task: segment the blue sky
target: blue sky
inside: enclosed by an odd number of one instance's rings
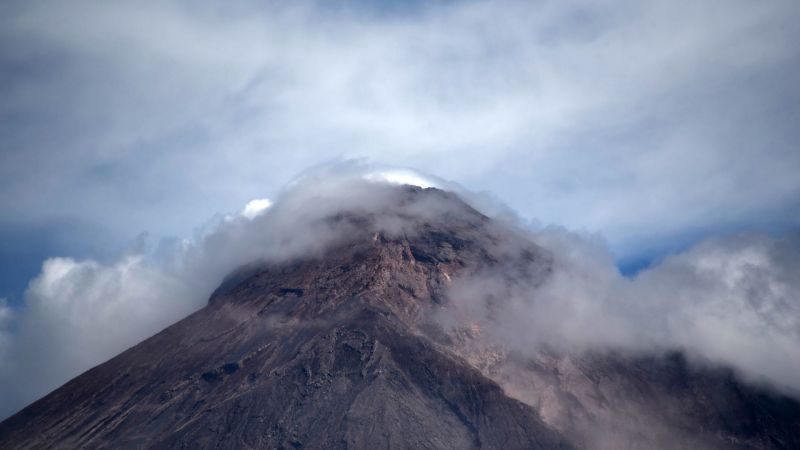
[[[253,198],[274,196],[285,183],[311,165],[350,158],[415,168],[493,195],[527,219],[597,234],[606,240],[623,269],[632,269],[712,235],[748,230],[782,233],[800,226],[800,120],[799,9],[795,1],[747,2],[574,1],[518,2],[225,2],[155,2],[142,4],[98,2],[5,2],[0,20],[0,296],[17,305],[47,256],[111,259],[145,231],[154,239],[189,236],[216,214],[234,211]]]

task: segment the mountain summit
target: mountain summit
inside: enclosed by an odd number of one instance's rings
[[[487,272],[529,280],[533,286],[550,276],[555,256],[519,233],[479,213],[454,194],[436,189],[404,186],[367,208],[352,205],[315,220],[331,232],[317,250],[279,261],[256,261],[231,273],[210,297],[208,305],[150,338],[72,380],[0,424],[0,448],[408,448],[465,449],[652,448],[800,448],[800,406],[796,401],[741,383],[729,369],[693,367],[679,352],[632,356],[611,351],[569,354],[542,347],[533,357],[517,355],[485,337],[451,289],[468,275]],[[503,306],[503,289],[498,289],[482,307],[490,312]]]

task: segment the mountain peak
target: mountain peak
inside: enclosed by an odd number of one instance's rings
[[[512,264],[519,268],[546,270],[551,262],[549,254],[531,242],[512,235],[452,193],[433,188],[403,186],[395,188],[398,194],[386,202],[368,209],[357,205],[321,218],[328,228],[336,230],[337,238],[319,254],[273,263],[251,263],[231,273],[212,295],[208,303],[243,302],[277,308],[303,319],[330,316],[345,303],[356,299],[378,309],[383,309],[410,323],[417,323],[426,308],[441,306],[445,303],[447,286],[460,274],[475,272],[495,265]],[[516,239],[512,246],[509,239]]]
[[[794,400],[779,398],[741,383],[728,371],[691,368],[679,355],[623,355],[611,352],[569,354],[544,347],[521,355],[492,340],[470,317],[469,306],[483,308],[489,321],[508,299],[508,287],[520,279],[532,285],[548,282],[556,257],[533,242],[525,234],[480,213],[454,194],[438,188],[372,186],[377,192],[304,193],[303,205],[318,203],[321,208],[303,216],[288,203],[277,203],[252,221],[275,220],[273,208],[292,219],[282,224],[292,238],[313,242],[303,254],[253,262],[237,269],[216,289],[205,307],[110,360],[82,374],[0,424],[0,447],[19,448],[61,447],[392,448],[505,448],[509,449],[606,448],[790,448],[799,446],[800,406]],[[485,305],[464,305],[458,293],[473,287],[487,293]],[[464,287],[461,280],[491,272],[495,285]]]

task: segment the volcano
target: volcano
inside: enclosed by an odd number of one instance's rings
[[[692,448],[800,448],[800,405],[796,400],[744,382],[726,367],[695,367],[678,351],[631,356],[613,351],[569,354],[542,347],[533,357],[516,355],[483,338],[479,326],[460,316],[449,288],[465,275],[489,270],[537,281],[551,276],[554,255],[519,233],[512,232],[472,208],[454,194],[437,189],[402,186],[381,208],[343,210],[321,219],[340,232],[320,253],[278,262],[254,262],[231,273],[214,292],[205,307],[106,362],[91,369],[0,423],[0,448],[422,448],[443,449]],[[494,307],[502,307],[502,293],[497,294]]]

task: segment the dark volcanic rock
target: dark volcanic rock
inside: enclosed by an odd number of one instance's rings
[[[594,355],[575,358],[542,352],[540,357],[519,361],[504,356],[487,365],[479,341],[466,334],[444,330],[431,320],[432,312],[447,307],[446,287],[456,275],[483,270],[511,271],[516,275],[540,280],[550,272],[552,257],[537,246],[497,226],[449,193],[408,188],[405,202],[434,199],[441,208],[436,213],[416,216],[404,209],[394,218],[391,212],[345,212],[329,220],[356,224],[352,233],[320,257],[275,264],[252,264],[233,273],[216,291],[206,307],[103,364],[89,370],[0,424],[0,448],[373,448],[510,449],[600,448],[619,443],[618,448],[646,448],[665,443],[646,434],[634,439],[630,429],[613,429],[629,418],[646,417],[694,437],[690,440],[675,440],[709,447],[800,448],[797,427],[800,423],[800,408],[795,401],[771,396],[736,382],[728,372],[693,371],[671,356],[637,360],[615,355]],[[670,411],[637,415],[646,406],[667,405]],[[385,227],[378,224],[401,219],[403,227]],[[634,435],[646,428],[633,426]]]
[[[78,377],[0,424],[0,446],[4,448],[82,447],[131,448],[155,447],[188,448],[567,448],[565,440],[543,423],[533,408],[505,395],[500,387],[464,361],[445,352],[418,332],[416,325],[424,310],[437,301],[443,288],[444,264],[456,268],[488,259],[481,242],[485,218],[458,201],[465,214],[455,223],[419,222],[419,233],[410,238],[405,231],[389,239],[369,227],[323,257],[276,266],[248,267],[231,276],[213,296],[209,305],[151,338]],[[370,217],[355,216],[346,218],[371,222]]]

